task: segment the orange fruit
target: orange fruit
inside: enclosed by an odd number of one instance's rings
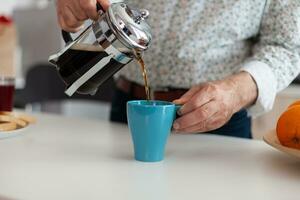
[[[294,102],[288,106],[288,109],[294,106],[299,105],[300,105],[300,100],[298,100]]]
[[[284,112],[280,117],[277,123],[276,132],[277,132],[277,136],[279,140],[282,145],[288,147],[298,149],[300,150],[300,105],[294,105]]]

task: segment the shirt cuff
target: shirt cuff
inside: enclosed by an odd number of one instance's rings
[[[249,61],[244,64],[240,71],[245,71],[249,73],[252,77],[256,83],[258,90],[258,96],[256,101],[254,105],[253,105],[247,109],[249,115],[253,117],[259,116],[260,115],[271,110],[273,106],[275,99],[277,91],[277,82],[273,73],[270,67],[266,64],[262,62],[258,61]]]

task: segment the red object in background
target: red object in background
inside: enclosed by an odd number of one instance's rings
[[[1,16],[0,14],[0,24],[9,24],[13,23],[13,22],[12,18],[5,16]]]
[[[14,89],[14,85],[0,85],[0,111],[12,111],[13,107],[13,103]]]
[[[0,77],[0,111],[12,111],[13,107],[13,99],[15,87],[14,88],[15,79],[12,77]]]

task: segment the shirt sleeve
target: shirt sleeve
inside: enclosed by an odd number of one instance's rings
[[[258,89],[258,97],[254,105],[248,108],[248,113],[253,116],[259,115],[271,110],[277,93],[285,88],[290,84],[300,71],[300,0],[272,0],[267,6],[262,21],[257,43],[253,46],[252,56],[243,63],[241,70],[250,73],[257,85]]]

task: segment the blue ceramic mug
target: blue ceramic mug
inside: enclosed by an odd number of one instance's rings
[[[160,161],[164,159],[165,146],[172,127],[173,122],[176,117],[176,111],[180,107],[170,102],[160,101],[135,100],[127,102],[127,111],[128,125],[131,132],[134,148],[134,153],[135,159],[139,161],[150,162],[155,162]]]

